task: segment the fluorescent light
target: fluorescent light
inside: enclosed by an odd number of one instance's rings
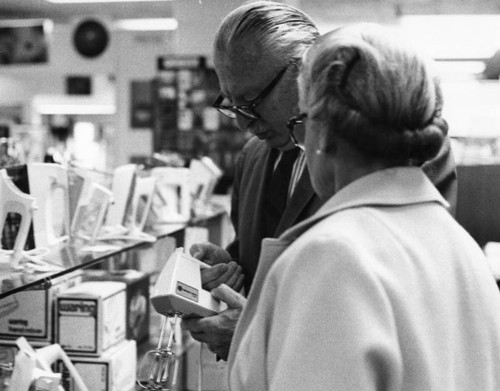
[[[19,27],[35,27],[41,25],[43,26],[45,32],[51,33],[53,29],[53,22],[48,19],[11,19],[7,20],[0,20],[0,27],[10,27],[14,28]]]
[[[116,105],[108,98],[100,98],[59,95],[37,95],[33,98],[32,105],[34,111],[40,114],[66,114],[64,115],[77,114],[110,115],[116,114]]]
[[[500,32],[498,28],[500,21],[500,15],[484,15],[476,14],[474,15],[405,15],[400,20],[400,24],[404,31],[410,35],[414,42],[420,46],[435,59],[485,59],[490,57],[500,48]]]
[[[115,25],[118,29],[127,30],[143,31],[164,30],[176,30],[178,26],[178,21],[174,18],[158,18],[144,19],[139,18],[135,19],[121,19],[116,21]]]
[[[52,104],[48,103],[36,107],[36,111],[40,114],[71,114],[75,115],[79,114],[84,115],[111,115],[116,114],[116,108],[114,105],[92,104]]]
[[[85,3],[103,3],[122,2],[145,2],[150,1],[148,2],[157,1],[173,1],[171,0],[46,0],[47,2],[59,4],[64,4]]]

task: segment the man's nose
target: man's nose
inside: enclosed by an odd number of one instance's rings
[[[255,124],[257,120],[249,119],[244,117],[240,115],[236,115],[236,123],[239,129],[245,131],[249,131],[253,134],[254,134]]]

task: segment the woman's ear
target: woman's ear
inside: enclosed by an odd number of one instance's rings
[[[317,154],[328,154],[333,155],[335,152],[335,137],[332,133],[331,124],[326,123],[319,126],[315,129],[315,136],[317,140],[316,144],[317,148],[315,152]]]

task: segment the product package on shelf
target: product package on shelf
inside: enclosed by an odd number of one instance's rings
[[[192,159],[189,167],[191,175],[191,190],[193,206],[192,207],[194,215],[198,217],[209,215],[212,211],[210,200],[213,194],[216,185],[222,176],[223,172],[213,161],[211,158],[205,156],[200,159]]]
[[[25,337],[35,346],[42,346],[49,343],[53,343],[55,338],[53,325],[55,320],[54,311],[55,297],[57,293],[74,286],[80,283],[82,279],[80,270],[67,275],[53,279],[51,287],[45,290],[26,290],[16,293],[5,298],[0,301],[0,339],[13,343],[15,339],[21,336]]]
[[[36,248],[57,246],[68,239],[70,234],[69,186],[68,177],[68,169],[59,164],[49,163],[32,163],[28,165],[28,173],[30,193],[36,200],[37,206],[33,218],[33,223]]]
[[[135,384],[137,369],[137,345],[135,341],[131,340],[123,340],[118,344],[109,349],[98,357],[79,356],[71,355],[71,361],[79,373],[88,389],[94,391],[131,391],[135,390]],[[65,391],[79,391],[75,386],[74,382],[66,368],[63,362],[59,362],[56,370],[62,374],[62,384]]]
[[[7,249],[11,249],[14,247],[14,243],[17,237],[22,220],[22,214],[16,213],[9,213],[4,223],[2,235],[2,248]],[[6,168],[7,175],[18,189],[25,194],[30,194],[27,165],[19,165]],[[31,221],[24,249],[29,250],[35,248],[35,240],[32,221]]]
[[[111,189],[114,200],[113,204],[108,209],[105,221],[105,226],[120,226],[124,224],[127,210],[130,206],[132,199],[136,183],[138,166],[134,164],[125,164],[114,169]]]
[[[89,390],[94,391],[131,391],[135,389],[135,385],[137,368],[137,346],[135,340],[124,340],[106,351],[98,357],[78,356],[72,355],[71,360]],[[62,362],[58,362],[57,372],[62,373],[62,384],[65,391],[79,391],[75,386],[74,382],[69,373]]]
[[[92,244],[96,241],[99,231],[103,224],[105,216],[109,206],[112,204],[113,197],[110,190],[99,184],[94,182],[89,185],[87,192],[83,194],[80,198],[73,217],[72,226],[72,235],[76,238],[88,241]]]
[[[151,276],[151,283],[153,283],[157,275],[162,268],[165,262],[178,245],[178,241],[173,236],[163,236],[158,239],[157,242],[152,245],[139,248],[134,252],[135,256],[133,267]]]
[[[126,338],[135,340],[141,342],[147,339],[149,335],[149,288],[150,280],[148,274],[135,270],[123,270],[111,271],[103,270],[86,270],[83,277],[84,281],[120,281],[126,283],[126,321],[127,327],[126,334]]]
[[[156,179],[156,191],[151,207],[151,214],[153,218],[150,217],[150,223],[153,222],[153,225],[157,225],[188,222],[191,216],[191,206],[192,200],[190,192],[190,169],[182,167],[156,167],[151,170],[151,176]]]
[[[125,339],[126,329],[126,286],[125,282],[109,281],[87,281],[58,294],[56,300],[56,340],[68,354],[89,355],[98,356],[112,346]]]
[[[31,163],[27,165],[21,165],[7,168],[6,173],[19,190],[34,198],[36,206],[33,211],[32,219],[26,241],[25,249],[44,248],[56,247],[69,238],[69,224],[70,220],[68,171],[63,165],[48,163]],[[15,213],[9,213],[7,220],[7,230],[4,229],[2,241],[9,248],[9,242],[17,234],[20,224],[26,217]]]
[[[69,372],[75,383],[80,391],[90,391],[83,381],[80,375],[66,353],[59,344],[51,344],[41,348],[34,349],[28,341],[23,336],[16,340],[17,351],[13,368],[10,379],[8,380],[9,390],[24,391],[61,391],[61,374],[54,371],[57,361],[62,361]]]

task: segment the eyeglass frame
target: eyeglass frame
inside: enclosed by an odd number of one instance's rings
[[[290,137],[295,146],[303,150],[305,148],[298,141],[294,133],[294,127],[297,125],[304,124],[304,119],[305,119],[309,116],[306,112],[302,112],[297,115],[292,117],[287,121],[286,125],[288,129]]]
[[[253,120],[261,119],[260,115],[254,110],[270,93],[282,78],[288,69],[288,65],[279,70],[280,71],[266,87],[259,93],[257,97],[253,99],[246,105],[220,105],[225,98],[221,92],[212,105],[212,107],[216,109],[223,114],[233,119],[237,118],[237,115],[240,115],[246,119]],[[232,115],[228,113],[229,112],[233,114]],[[227,110],[228,112],[222,111]]]

